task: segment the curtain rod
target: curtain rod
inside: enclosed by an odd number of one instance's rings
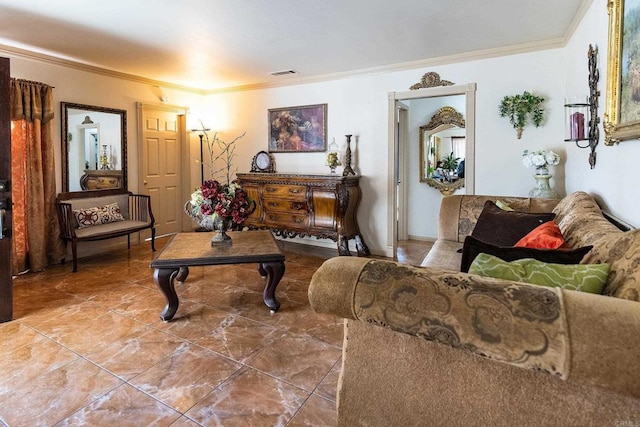
[[[47,86],[52,88],[52,89],[56,87],[54,86],[52,86],[45,83],[34,81],[23,79],[19,79],[12,77],[11,76],[11,80],[18,81],[16,82],[21,82],[38,85],[43,86]]]

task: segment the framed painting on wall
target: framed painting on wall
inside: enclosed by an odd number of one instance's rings
[[[609,31],[607,73],[607,105],[604,118],[605,144],[612,145],[623,140],[636,139],[640,136],[640,0],[609,0],[607,5],[609,14]]]
[[[268,109],[269,147],[269,152],[321,152],[326,150],[327,144],[327,104]]]

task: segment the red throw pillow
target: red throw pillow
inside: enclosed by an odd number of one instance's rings
[[[521,247],[545,249],[557,249],[564,245],[564,239],[559,228],[554,221],[549,221],[542,224],[534,229],[518,241],[515,245],[515,247]]]

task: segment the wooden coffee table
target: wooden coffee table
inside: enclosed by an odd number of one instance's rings
[[[173,236],[151,263],[150,267],[155,269],[154,274],[154,281],[164,296],[167,304],[160,315],[162,320],[169,321],[174,317],[179,305],[178,297],[175,291],[175,281],[184,282],[187,278],[190,266],[200,266],[251,263],[257,263],[260,275],[267,280],[263,295],[264,304],[274,313],[281,307],[275,296],[275,290],[285,271],[285,258],[271,232],[267,230],[253,231],[227,232],[233,243],[219,246],[211,246],[212,233],[206,232],[179,233]]]

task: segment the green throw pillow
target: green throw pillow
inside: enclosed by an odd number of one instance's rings
[[[507,203],[501,200],[496,200],[495,205],[496,203],[496,206],[505,211],[515,211],[514,209],[510,207]]]
[[[528,258],[507,262],[488,254],[480,253],[472,263],[469,269],[469,273],[478,275],[551,287],[560,287],[565,289],[600,294],[607,279],[610,268],[609,264],[584,264],[566,265],[547,263]]]

